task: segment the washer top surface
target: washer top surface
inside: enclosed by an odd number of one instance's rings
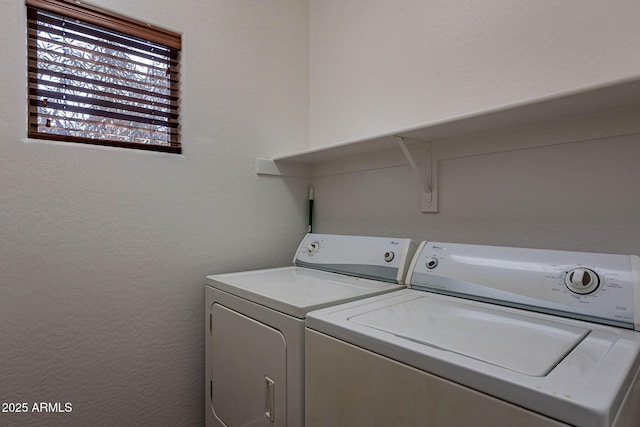
[[[303,267],[292,266],[286,267],[207,276],[207,285],[253,302],[301,319],[310,311],[336,304],[392,291],[403,289],[402,285],[310,269]]]
[[[539,317],[532,317],[521,313],[505,311],[497,312],[491,307],[471,304],[464,300],[449,300],[444,303],[436,298],[430,298],[428,295],[398,304],[388,306],[351,317],[350,321],[422,344],[469,357],[530,376],[544,376],[549,372],[575,347],[588,335],[591,330],[582,326],[563,324]]]
[[[570,424],[585,426],[605,426],[610,424],[640,362],[640,334],[634,331],[421,291],[407,289],[308,313],[306,323],[307,327],[406,364]]]

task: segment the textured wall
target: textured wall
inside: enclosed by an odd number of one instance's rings
[[[308,136],[308,12],[306,3],[296,0],[243,1],[225,0],[150,1],[96,0],[92,3],[183,33],[182,100],[182,128],[184,156],[26,140],[26,35],[24,1],[1,0],[4,22],[0,31],[0,241],[0,402],[70,402],[72,413],[0,414],[0,425],[31,425],[186,426],[203,424],[204,406],[203,285],[206,274],[287,264],[304,232],[306,181],[299,179],[259,177],[254,172],[255,157],[294,149]]]
[[[424,123],[497,107],[635,75],[640,67],[640,56],[635,54],[640,48],[640,2],[633,0],[543,0],[539,1],[513,0],[478,1],[468,0],[342,0],[310,0],[310,140],[312,147],[360,139],[414,127]]]
[[[493,1],[353,0],[310,0],[310,146],[315,147],[368,138],[455,116],[493,108],[638,75],[640,56],[635,54],[640,47],[640,3],[633,0],[598,1],[594,0]],[[601,117],[540,125],[434,143],[434,157],[447,150],[447,144],[455,144],[470,152],[484,144],[526,141],[543,144],[549,141],[584,141],[570,144],[441,160],[438,164],[439,214],[420,213],[418,185],[407,165],[314,177],[317,232],[406,236],[416,239],[621,253],[640,253],[640,141],[637,110]],[[376,154],[354,159],[340,159],[316,169],[331,170],[337,163],[358,165]],[[631,136],[598,140],[601,135],[632,134]],[[384,152],[378,156],[384,164]]]
[[[637,119],[640,106],[627,110],[558,123],[541,123],[529,127],[434,143],[433,153],[438,169],[438,213],[420,213],[419,185],[408,166],[398,166],[330,175],[314,178],[317,232],[405,236],[423,240],[609,253],[640,254],[640,124]],[[486,145],[514,142],[523,140],[539,143],[565,142],[561,144],[500,152],[479,154]],[[628,135],[600,137],[605,128],[612,132],[625,130]],[[446,152],[455,152],[452,147],[472,155],[449,157]]]

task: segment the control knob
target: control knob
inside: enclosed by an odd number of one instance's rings
[[[311,243],[307,246],[306,251],[309,256],[312,256],[319,250],[320,246],[319,242],[316,241]]]
[[[428,269],[430,270],[435,268],[438,264],[438,260],[437,257],[433,256],[428,258],[427,259],[425,264],[427,268]]]
[[[568,271],[565,277],[565,286],[571,291],[578,294],[583,295],[589,294],[595,291],[600,286],[600,279],[597,273],[593,270],[581,267],[575,268]]]
[[[387,262],[391,262],[394,258],[395,255],[393,251],[386,251],[384,255],[384,260]]]

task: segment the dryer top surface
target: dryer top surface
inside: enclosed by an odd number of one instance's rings
[[[304,318],[309,311],[319,309],[327,306],[401,289],[405,287],[396,284],[299,267],[286,267],[207,276],[207,281],[209,286],[298,318]]]

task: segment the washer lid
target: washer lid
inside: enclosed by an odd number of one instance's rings
[[[396,290],[403,289],[401,285],[356,277],[346,276],[339,274],[298,267],[284,267],[279,268],[215,275],[206,277],[210,286],[240,297],[298,318],[305,318],[307,312],[339,303],[347,302]]]
[[[546,375],[592,331],[583,327],[565,324],[513,312],[498,311],[482,306],[469,304],[463,300],[457,301],[451,300],[444,304],[431,298],[423,297],[399,304],[393,305],[351,317],[350,321],[386,332],[422,344],[459,354],[527,375],[540,377]]]

